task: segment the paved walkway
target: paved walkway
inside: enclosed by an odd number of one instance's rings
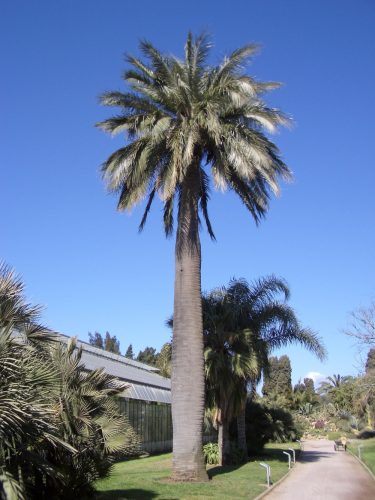
[[[348,453],[343,451],[335,452],[332,441],[324,440],[315,440],[313,441],[304,441],[304,450],[295,468],[285,480],[265,497],[268,500],[331,500],[335,499],[346,500],[375,500],[375,482],[368,472]]]

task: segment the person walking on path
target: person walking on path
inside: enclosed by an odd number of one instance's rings
[[[353,456],[343,451],[335,451],[333,442],[326,440],[304,441],[304,450],[300,461],[290,475],[266,496],[265,500],[284,500],[288,499],[309,500],[329,500],[333,499],[348,500],[368,500],[375,499],[375,481]]]

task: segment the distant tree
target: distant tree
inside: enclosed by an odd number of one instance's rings
[[[313,393],[315,392],[314,381],[313,379],[309,378],[304,378],[304,383],[306,390],[308,390]]]
[[[262,391],[263,395],[273,400],[283,397],[290,401],[292,392],[291,373],[291,365],[289,357],[284,355],[279,358],[270,356],[269,363],[268,373],[265,373]]]
[[[373,348],[369,350],[365,367],[366,374],[372,373],[375,374],[375,348]]]
[[[334,375],[328,377],[320,384],[319,389],[319,393],[326,394],[324,393],[329,393],[332,389],[340,387],[343,383],[347,382],[347,381],[349,377],[348,376],[344,376],[344,377],[339,374],[332,374]]]
[[[115,335],[111,336],[109,332],[107,330],[105,337],[104,344],[104,348],[105,350],[116,354],[120,354],[120,342],[116,337]]]
[[[361,416],[366,416],[367,426],[371,428],[375,428],[375,349],[371,348],[368,353],[365,368],[365,373],[363,377],[361,377],[359,385],[360,391],[360,409],[362,414]]]
[[[90,344],[101,349],[104,349],[104,343],[102,335],[98,332],[95,332],[93,335],[90,331],[88,334]]]
[[[330,399],[333,403],[337,409],[346,411],[352,413],[355,405],[355,393],[356,389],[355,380],[353,377],[347,377],[345,381],[339,386],[334,388],[329,395]]]
[[[305,385],[302,381],[301,383],[301,379],[299,379],[298,383],[295,385],[293,390],[295,393],[298,392],[304,392],[305,390]]]
[[[152,347],[146,347],[144,350],[139,352],[137,357],[137,361],[150,365],[155,366],[157,366],[157,362],[158,356],[156,349]]]
[[[318,389],[319,394],[328,399],[335,407],[338,410],[352,411],[355,404],[355,393],[356,389],[355,385],[356,379],[350,376],[343,376],[334,374],[321,383]]]
[[[125,357],[130,359],[134,359],[134,355],[133,348],[132,344],[130,344],[127,349],[125,355]]]
[[[313,379],[309,378],[304,378],[303,382],[299,381],[294,387],[293,392],[293,405],[295,409],[300,409],[300,407],[308,404],[317,403],[317,396],[315,390],[314,383]]]
[[[166,342],[162,347],[157,357],[156,365],[159,369],[160,371],[160,375],[170,378],[171,376],[171,366],[172,350],[172,346],[171,342]]]
[[[95,332],[94,334],[88,333],[89,339],[89,343],[94,346],[116,354],[120,354],[120,342],[115,335],[111,336],[109,332],[107,331],[104,338],[99,332]]]
[[[360,308],[356,310],[351,313],[351,321],[349,327],[343,332],[347,335],[355,338],[360,344],[365,345],[375,346],[375,301],[373,301],[368,308]]]
[[[298,382],[294,387],[294,392],[306,392],[307,390],[310,392],[315,392],[314,387],[314,383],[312,379],[308,378],[304,378],[304,379],[303,383],[300,379]]]

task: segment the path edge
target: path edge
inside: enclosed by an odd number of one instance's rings
[[[349,449],[347,451],[365,468],[375,482],[375,476],[374,474],[368,466],[356,455]],[[256,498],[255,500],[257,500]]]
[[[300,463],[296,462],[294,466],[282,477],[275,483],[257,496],[252,500],[259,500],[263,498],[285,480],[286,480],[296,467]],[[303,451],[302,449],[299,455],[300,456],[302,456]]]

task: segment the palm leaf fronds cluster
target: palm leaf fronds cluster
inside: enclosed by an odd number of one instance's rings
[[[218,65],[209,66],[207,62],[212,43],[205,34],[195,37],[190,32],[186,40],[184,59],[162,53],[148,41],[141,41],[140,48],[145,60],[127,54],[126,59],[130,67],[123,75],[128,88],[125,92],[109,91],[101,95],[101,104],[119,108],[119,113],[97,124],[101,129],[112,134],[124,133],[130,143],[115,151],[103,164],[102,171],[110,191],[119,194],[118,210],[129,210],[144,198],[148,197],[140,228],[144,226],[155,195],[158,194],[164,205],[164,225],[167,236],[173,232],[173,216],[177,199],[180,208],[182,187],[194,176],[194,188],[190,195],[196,199],[210,235],[215,238],[207,210],[209,195],[209,173],[205,167],[210,166],[213,183],[220,190],[231,189],[237,194],[257,222],[267,211],[270,192],[279,192],[278,178],[290,179],[291,173],[281,158],[277,147],[264,132],[273,134],[281,126],[289,124],[289,120],[280,110],[268,107],[263,100],[263,94],[281,85],[274,82],[260,82],[245,74],[244,68],[258,50],[257,45],[249,44],[234,51]]]
[[[91,493],[93,481],[108,474],[116,457],[137,453],[139,449],[139,440],[125,417],[119,414],[116,397],[126,388],[125,384],[101,370],[86,372],[81,362],[81,351],[77,348],[73,338],[67,346],[61,344],[53,333],[39,323],[40,308],[27,304],[24,298],[22,281],[6,266],[2,265],[0,269],[0,498],[7,500],[41,498],[80,498]]]

